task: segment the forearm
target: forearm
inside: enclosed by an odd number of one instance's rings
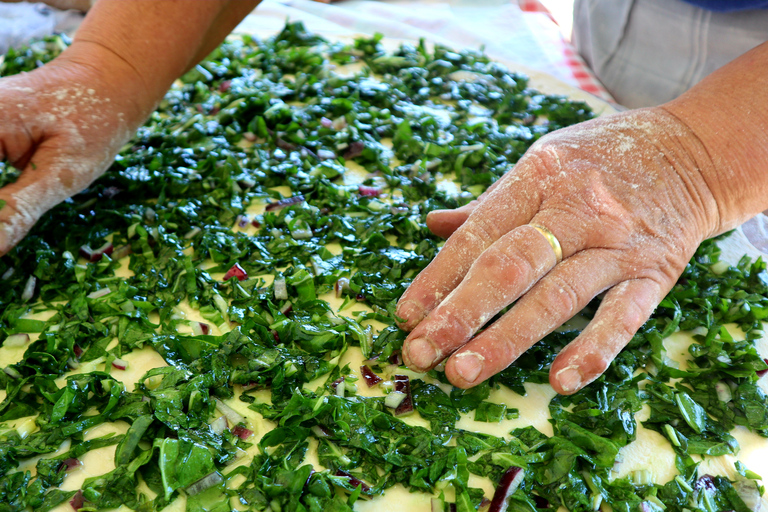
[[[704,149],[697,160],[703,176],[718,205],[718,221],[712,235],[732,228],[768,207],[768,91],[768,43],[764,43],[715,72],[679,98],[665,105],[664,108],[680,119],[693,131]]]
[[[104,65],[109,71],[113,67],[121,72],[134,75],[141,83],[137,90],[128,87],[126,93],[137,94],[135,100],[145,116],[165,93],[174,80],[210,53],[239,22],[246,15],[258,4],[258,0],[148,0],[142,1],[100,0],[89,13],[76,35],[72,47],[62,55],[63,59],[96,66]]]

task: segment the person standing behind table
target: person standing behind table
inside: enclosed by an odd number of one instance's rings
[[[576,0],[574,6],[573,42],[577,50],[619,104],[631,108],[635,108],[658,105],[676,98],[705,77],[768,39],[768,0]]]

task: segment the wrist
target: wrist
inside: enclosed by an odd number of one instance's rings
[[[46,66],[68,76],[73,83],[92,90],[106,101],[111,103],[122,112],[125,122],[132,130],[142,124],[155,108],[167,90],[167,86],[163,87],[148,82],[138,70],[114,51],[98,43],[87,41],[75,41],[69,48]]]

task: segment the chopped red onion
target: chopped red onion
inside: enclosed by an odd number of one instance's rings
[[[238,437],[243,440],[248,439],[252,434],[253,436],[253,431],[249,430],[241,425],[236,425],[232,430],[232,434]]]
[[[279,278],[274,280],[274,293],[275,299],[280,300],[288,300],[288,295],[286,281],[284,278]]]
[[[361,487],[362,492],[366,493],[370,491],[370,487],[365,483],[357,478],[346,472],[342,470],[337,470],[336,476],[345,477],[349,479],[350,484],[354,487]]]
[[[293,307],[291,302],[287,302],[281,307],[280,311],[283,315],[287,315],[291,312]]]
[[[326,127],[324,128],[329,128],[333,125],[333,121],[325,117],[320,118],[320,122],[321,126]]]
[[[37,278],[33,276],[30,276],[27,281],[21,295],[21,299],[25,302],[31,300],[34,294],[37,281]]]
[[[105,287],[98,290],[92,292],[86,296],[87,298],[92,299],[96,299],[107,295],[111,293],[111,289],[109,287]]]
[[[244,132],[243,134],[243,138],[250,142],[254,142],[258,139],[257,138],[255,134],[251,132]],[[255,185],[255,181],[251,186],[246,188],[251,188]]]
[[[107,242],[97,249],[91,249],[90,246],[86,245],[81,246],[79,250],[80,255],[86,259],[90,262],[98,262],[105,255],[112,255],[114,248],[111,242]]]
[[[361,293],[358,293],[355,298],[356,298],[357,301],[361,301],[365,300],[365,295]]]
[[[408,414],[414,412],[413,402],[411,393],[409,377],[404,375],[394,375],[394,390],[397,392],[404,393],[406,396],[394,411],[394,416],[399,416]]]
[[[695,491],[703,491],[711,495],[716,491],[716,487],[714,483],[714,479],[710,474],[705,474],[696,481],[693,486]]]
[[[261,227],[261,223],[256,220],[253,220],[251,223],[252,226],[258,229],[259,228]]]
[[[272,203],[270,203],[265,207],[265,211],[277,211],[285,207],[301,203],[306,199],[301,195],[296,195],[286,198],[282,199]]]
[[[389,358],[388,359],[389,363],[395,365],[399,366],[403,364],[402,358],[400,353],[398,352],[394,352],[396,353],[391,354]]]
[[[231,425],[237,425],[243,423],[247,420],[241,415],[233,409],[225,404],[220,400],[215,398],[216,409],[224,415],[227,419]]]
[[[350,143],[347,149],[343,155],[345,159],[349,159],[354,158],[361,155],[365,147],[364,143],[360,141],[355,141]]]
[[[83,349],[78,345],[74,345],[73,348],[73,352],[75,356],[79,359],[82,355],[83,353]]]
[[[756,375],[759,377],[762,377],[768,373],[768,369],[766,369],[762,370],[756,371]],[[764,358],[763,360],[767,365],[768,363],[768,358]]]
[[[75,458],[68,458],[64,460],[63,460],[60,467],[60,470],[63,469],[67,471],[71,470],[72,468],[80,466],[82,463],[79,459]]]
[[[77,492],[70,501],[70,505],[72,506],[75,511],[79,511],[83,506],[85,501],[82,492],[82,490],[78,490]]]
[[[219,91],[222,92],[227,92],[230,90],[231,86],[231,80],[225,80],[220,83],[219,87]]]
[[[217,471],[209,474],[187,487],[185,491],[187,495],[192,496],[203,492],[223,482],[223,478]]]
[[[478,510],[483,510],[489,508],[490,504],[491,504],[491,500],[490,500],[484,496],[481,501],[478,507]]]
[[[366,365],[362,365],[360,368],[361,374],[366,383],[369,388],[373,387],[380,383],[383,379],[372,371],[372,369]]]
[[[271,332],[273,336],[273,338],[276,343],[280,343],[280,338],[279,334],[276,330],[272,330]]]
[[[250,221],[249,216],[245,214],[244,214],[237,216],[237,223],[238,227],[243,228],[244,228],[249,225]]]
[[[198,336],[203,335],[207,335],[210,331],[210,327],[207,323],[199,322],[192,322],[191,327],[194,335]]]
[[[211,430],[215,433],[220,435],[227,429],[228,425],[226,416],[222,415],[212,422],[210,425]]]
[[[358,190],[359,194],[364,197],[377,197],[381,194],[382,190],[379,188],[368,186],[363,185],[359,185]]]
[[[543,497],[537,495],[533,495],[533,499],[536,506],[536,508],[549,508],[550,504],[548,500]]]
[[[0,276],[0,280],[6,280],[10,279],[13,275],[15,271],[14,267],[10,267]]]
[[[128,366],[128,362],[122,359],[116,358],[112,361],[112,366],[115,368],[119,370],[126,370]]]
[[[344,290],[349,289],[349,278],[343,277],[336,281],[334,286],[335,294],[336,298],[340,298]]]
[[[236,262],[226,273],[223,278],[225,282],[233,277],[237,277],[238,281],[242,281],[248,278],[247,272]]]
[[[29,342],[30,338],[28,334],[24,333],[16,333],[8,336],[4,341],[3,346],[10,348],[21,347],[25,345]]]
[[[489,512],[505,512],[509,504],[509,499],[514,493],[522,482],[524,477],[524,470],[519,467],[512,466],[503,475],[495,491],[489,508]]]

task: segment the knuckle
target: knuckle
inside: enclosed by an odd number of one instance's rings
[[[581,308],[582,301],[580,292],[569,282],[558,276],[550,276],[547,280],[541,287],[534,291],[530,298],[533,307],[538,313],[541,318],[545,319],[552,324],[559,324],[575,315]]]

